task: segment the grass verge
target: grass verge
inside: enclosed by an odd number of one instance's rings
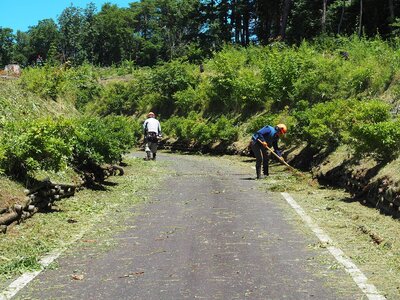
[[[141,159],[129,158],[124,161],[129,165],[124,168],[126,175],[119,177],[111,177],[105,184],[103,190],[83,190],[71,198],[64,199],[58,202],[51,212],[45,213],[38,213],[24,223],[12,227],[6,235],[0,235],[0,286],[6,285],[9,280],[27,271],[31,271],[39,268],[38,260],[47,253],[51,251],[65,246],[82,232],[108,232],[103,228],[96,228],[95,224],[103,220],[111,219],[120,221],[130,215],[130,210],[136,205],[146,200],[146,193],[161,180],[163,167],[161,163],[145,162]]]
[[[310,184],[309,180],[296,176],[286,170],[284,166],[273,164],[271,168],[271,175],[263,181],[265,190],[276,192],[289,192],[296,201],[306,212],[332,239],[337,247],[343,250],[363,272],[367,277],[387,299],[400,299],[400,224],[398,220],[380,213],[376,208],[361,204],[363,199],[355,200],[344,190]],[[292,209],[282,200],[282,206],[288,211]]]

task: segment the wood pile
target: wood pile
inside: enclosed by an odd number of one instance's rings
[[[62,184],[55,184],[48,180],[44,180],[38,184],[35,188],[25,190],[26,197],[22,202],[7,208],[0,208],[0,232],[6,233],[7,227],[15,223],[20,223],[33,215],[40,210],[45,210],[51,208],[53,202],[68,197],[73,196],[78,186]]]
[[[393,182],[388,178],[385,177],[377,179],[367,173],[371,170],[367,169],[350,170],[340,167],[329,171],[325,174],[319,173],[317,178],[323,182],[328,182],[333,185],[346,188],[355,199],[359,199],[363,203],[377,208],[385,213],[396,217],[400,216],[400,187]]]
[[[25,190],[25,199],[19,203],[15,204],[10,207],[0,207],[0,233],[6,233],[8,227],[15,224],[19,224],[39,211],[45,211],[51,208],[54,202],[75,195],[76,192],[86,186],[90,186],[95,182],[99,182],[103,181],[110,176],[117,175],[122,176],[124,173],[124,169],[118,166],[109,165],[107,166],[103,166],[97,171],[103,174],[95,176],[93,173],[87,172],[83,172],[82,175],[83,179],[80,185],[72,185],[52,183],[49,179],[39,182],[33,188]]]

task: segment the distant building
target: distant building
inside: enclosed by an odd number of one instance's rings
[[[19,76],[21,73],[21,69],[19,65],[17,64],[10,64],[5,66],[4,71],[9,75]]]

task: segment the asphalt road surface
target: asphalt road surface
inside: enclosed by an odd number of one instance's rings
[[[339,267],[335,268],[335,263],[325,249],[311,246],[318,245],[318,240],[301,223],[296,215],[291,213],[281,195],[263,191],[260,187],[264,181],[253,180],[255,171],[221,158],[163,154],[159,154],[157,163],[166,163],[173,171],[156,191],[149,193],[149,201],[141,205],[137,216],[129,220],[125,229],[112,238],[112,245],[105,249],[77,245],[74,249],[63,254],[57,261],[58,267],[44,271],[16,295],[16,299],[347,299],[365,299],[348,274]]]

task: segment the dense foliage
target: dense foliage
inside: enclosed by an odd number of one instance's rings
[[[129,80],[113,81],[103,85],[98,82],[98,69],[89,65],[73,68],[44,67],[28,69],[21,78],[21,83],[24,88],[55,100],[59,97],[72,99],[81,112],[103,116],[114,114],[129,116],[134,115],[141,116],[150,110],[156,111],[164,124],[164,133],[186,144],[208,146],[214,143],[233,143],[243,131],[250,134],[266,124],[285,123],[290,127],[289,143],[305,142],[316,151],[331,150],[344,143],[351,144],[358,155],[371,154],[379,160],[390,160],[398,154],[398,120],[390,112],[397,104],[400,97],[397,78],[400,73],[398,43],[391,44],[378,39],[369,40],[355,36],[350,38],[322,38],[313,43],[304,42],[298,46],[290,47],[282,43],[275,43],[264,47],[254,46],[245,48],[226,46],[211,59],[204,61],[202,71],[197,65],[177,59],[151,68],[134,67],[128,64],[113,70],[115,74],[131,75]],[[391,95],[393,104],[387,104],[377,98],[386,93]],[[347,56],[343,58],[342,49],[347,49]]]
[[[196,63],[191,63],[180,58],[152,67],[138,67],[127,61],[121,66],[102,69],[86,64],[77,67],[46,64],[42,67],[33,67],[25,69],[18,84],[25,93],[33,93],[51,102],[68,101],[74,104],[83,116],[71,119],[34,117],[24,121],[1,119],[0,165],[3,172],[16,176],[25,176],[38,169],[59,171],[67,166],[75,168],[86,165],[112,163],[120,160],[122,155],[141,139],[143,116],[150,110],[155,111],[162,124],[164,138],[207,150],[217,145],[227,147],[244,135],[248,136],[266,124],[286,123],[290,131],[285,142],[289,144],[306,144],[315,151],[331,151],[345,143],[357,156],[370,155],[379,161],[389,161],[398,157],[400,150],[400,122],[396,112],[399,108],[400,92],[399,84],[400,66],[400,53],[396,43],[389,43],[377,38],[371,40],[354,36],[349,38],[321,38],[312,43],[304,42],[297,46],[290,46],[279,42],[266,46],[237,47],[227,45],[212,58],[204,61],[201,71]],[[116,80],[114,75],[123,75],[123,80]],[[345,58],[342,54],[343,49],[347,49]]]
[[[125,60],[133,61],[140,66],[152,66],[159,62],[182,58],[198,63],[227,44],[232,44],[246,46],[252,44],[268,44],[275,41],[284,41],[290,44],[298,44],[305,39],[309,40],[322,35],[353,35],[372,37],[378,34],[385,38],[398,36],[399,28],[400,0],[356,0],[352,1],[334,0],[313,1],[308,0],[142,0],[137,2],[132,2],[128,8],[120,8],[109,3],[104,4],[99,11],[92,3],[83,8],[76,7],[71,4],[60,13],[57,20],[45,19],[31,26],[27,32],[18,31],[14,34],[13,29],[0,27],[0,67],[12,62],[23,65],[42,64],[43,62],[68,61],[78,66],[86,61],[97,65],[108,66],[121,63]]]
[[[64,170],[69,166],[79,170],[83,165],[90,164],[100,165],[106,163],[115,163],[120,161],[123,154],[127,152],[136,143],[140,128],[134,120],[120,116],[109,116],[104,119],[96,117],[72,119],[67,120],[63,118],[54,119],[50,117],[16,122],[8,122],[3,125],[0,139],[1,143],[0,150],[0,163],[1,171],[8,175],[22,179],[32,175],[34,171],[39,170],[59,171]]]

